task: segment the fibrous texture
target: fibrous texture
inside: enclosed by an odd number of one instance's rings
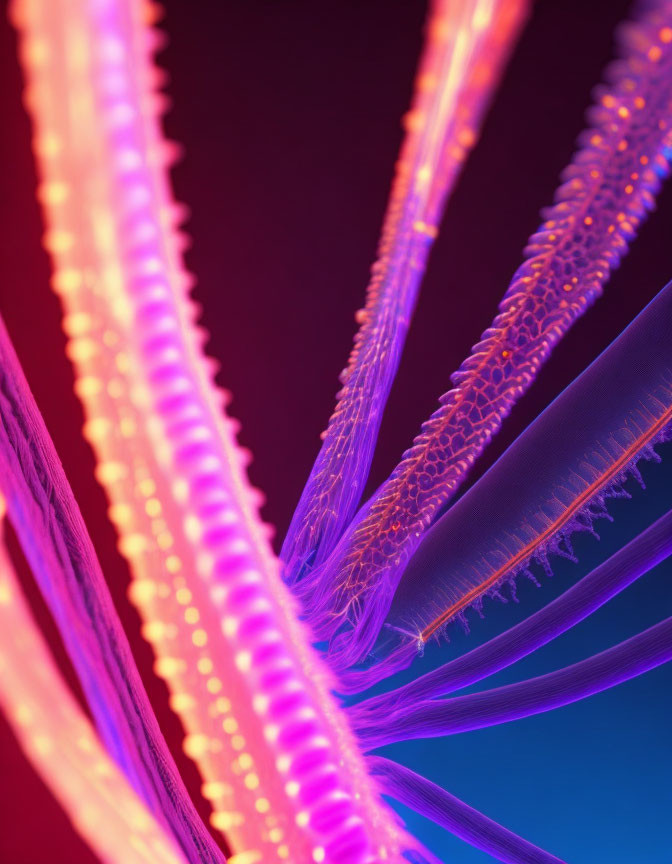
[[[323,443],[285,539],[281,555],[284,579],[291,584],[325,561],[355,512],[365,484],[383,411],[398,364],[432,242],[437,235],[442,212],[467,154],[477,140],[481,118],[527,12],[526,0],[441,0],[433,3],[427,27],[427,38],[417,77],[412,107],[405,119],[406,134],[400,154],[364,308],[356,316],[360,326],[347,367],[343,370],[336,408],[323,435]]]
[[[107,490],[121,548],[136,578],[130,592],[145,621],[143,632],[157,650],[156,672],[165,678],[187,731],[184,750],[196,760],[204,781],[203,792],[213,804],[212,825],[225,833],[231,848],[254,861],[286,860],[290,855],[345,863],[397,856],[403,836],[370,779],[353,738],[330,693],[331,682],[295,613],[295,604],[278,577],[278,568],[257,513],[259,496],[248,485],[233,422],[222,416],[222,402],[211,381],[211,366],[201,353],[202,334],[192,325],[195,314],[185,290],[188,279],[180,259],[181,238],[173,228],[177,209],[170,195],[157,113],[156,71],[150,57],[157,36],[144,22],[153,9],[142,3],[26,0],[14,6],[29,74],[27,98],[36,122],[36,145],[49,226],[45,240],[55,262],[54,286],[64,301],[70,356],[77,368],[76,388],[87,409],[86,433],[98,456],[98,477]]]
[[[369,698],[350,709],[350,713],[355,719],[385,715],[400,705],[447,694],[470,685],[508,666],[552,640],[587,617],[618,593],[672,554],[672,511],[668,511],[665,515],[555,600],[517,625],[463,655],[395,690]]]
[[[668,158],[672,141],[672,6],[661,2],[648,8],[640,21],[623,31],[620,43],[621,59],[607,70],[606,80],[589,115],[590,128],[580,137],[580,148],[564,174],[554,205],[543,212],[544,221],[526,249],[527,259],[515,275],[501,303],[499,315],[452,379],[455,388],[441,398],[441,407],[429,419],[395,471],[357,515],[325,565],[308,574],[300,588],[310,620],[319,636],[331,640],[330,662],[340,672],[365,658],[376,638],[404,566],[429,525],[464,480],[471,465],[498,429],[516,401],[528,387],[558,340],[599,295],[612,269],[618,264],[668,170]]]
[[[189,862],[221,862],[222,856],[197,815],[160,732],[76,502],[0,319],[0,491],[6,499],[9,517],[40,588],[61,633],[65,646],[81,683],[105,746],[156,818],[172,830]]]
[[[571,535],[578,531],[592,531],[595,519],[610,518],[606,505],[610,498],[627,496],[622,484],[631,476],[639,477],[637,463],[643,459],[659,459],[653,446],[670,438],[672,419],[672,285],[667,286],[658,296],[603,354],[539,416],[477,483],[429,530],[404,571],[388,611],[376,651],[379,662],[349,676],[349,688],[360,689],[408,662],[432,636],[444,632],[448,624],[472,607],[480,612],[485,596],[500,596],[504,586],[515,593],[516,578],[523,573],[535,579],[529,567],[534,563],[551,573],[550,556],[573,557]]]
[[[611,346],[539,416],[473,488],[430,529],[403,575],[388,616],[388,622],[426,640],[467,607],[480,604],[485,593],[499,590],[535,562],[547,567],[548,556],[559,551],[571,555],[571,533],[592,529],[593,521],[606,513],[605,504],[610,496],[622,494],[622,485],[641,458],[656,458],[652,446],[670,436],[672,420],[672,284],[647,307]]]
[[[433,860],[380,798],[385,793],[509,864],[552,864],[561,861],[405,768],[365,752],[392,741],[453,734],[548,711],[625,681],[672,658],[670,618],[602,653],[535,679],[465,696],[437,699],[515,662],[583,619],[672,552],[672,510],[544,609],[482,646],[407,685],[346,708],[332,691],[358,691],[408,665],[428,639],[539,564],[550,571],[553,554],[572,556],[571,534],[608,515],[607,499],[628,494],[623,484],[669,435],[672,424],[672,287],[668,287],[443,517],[436,518],[555,344],[602,289],[667,172],[672,118],[672,2],[647,5],[622,39],[622,60],[610,69],[578,151],[491,328],[453,379],[454,386],[392,476],[353,520],[424,267],[440,215],[526,9],[522,0],[464,0],[434,4],[411,113],[371,283],[338,404],[284,546],[284,584],[236,436],[206,356],[182,259],[181,210],[172,199],[167,170],[174,149],[161,138],[161,76],[154,64],[156,7],[137,0],[14,0],[45,220],[71,361],[101,484],[133,579],[129,593],[185,731],[184,749],[200,770],[212,827],[223,834],[234,864],[398,864]],[[224,856],[198,818],[161,737],[76,503],[4,329],[0,326],[0,489],[7,499],[9,517],[63,639],[98,728],[100,743],[53,667],[18,596],[0,546],[0,619],[11,615],[0,638],[0,697],[14,714],[19,736],[80,829],[105,861],[220,862]],[[14,675],[28,649],[39,659],[31,676]],[[78,812],[76,797],[87,793],[96,818]],[[46,743],[67,732],[73,735],[57,753]],[[47,718],[44,701],[58,701],[58,712]]]
[[[62,677],[27,607],[6,549],[0,543],[0,705],[25,753],[62,804],[73,823],[104,864],[182,864],[186,861],[172,838],[159,825],[105,749]]]
[[[540,677],[475,694],[425,702],[395,712],[384,721],[379,718],[371,728],[365,727],[359,730],[363,746],[369,750],[397,741],[459,733],[519,719],[566,705],[626,681],[672,659],[672,618],[669,618],[626,641],[584,661]]]
[[[366,760],[373,773],[384,780],[386,793],[400,802],[436,822],[463,839],[493,856],[506,864],[563,864],[560,859],[546,852],[499,825],[434,784],[404,767],[384,758],[371,756]]]

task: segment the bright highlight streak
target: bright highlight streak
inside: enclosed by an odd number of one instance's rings
[[[403,844],[413,844],[381,802],[348,724],[330,692],[332,683],[296,614],[295,605],[281,581],[258,510],[259,496],[245,477],[246,454],[236,445],[236,424],[223,415],[223,398],[212,385],[213,366],[202,354],[203,335],[193,323],[197,313],[186,292],[191,282],[179,256],[184,239],[176,229],[181,213],[170,192],[166,168],[171,151],[164,142],[158,120],[162,104],[152,55],[159,38],[150,25],[156,10],[143,2],[17,0],[14,8],[28,81],[26,100],[32,115],[47,227],[45,242],[54,262],[54,288],[63,301],[69,356],[76,369],[76,390],[86,409],[85,433],[97,456],[97,477],[107,492],[121,550],[135,577],[129,593],[144,619],[143,634],[157,653],[155,672],[165,679],[185,728],[184,751],[199,765],[204,793],[212,804],[211,826],[223,832],[233,853],[268,862],[317,858],[335,864],[398,860]]]
[[[431,247],[437,235],[443,210],[467,156],[477,140],[481,120],[527,13],[527,0],[441,0],[432,6],[411,109],[404,119],[406,133],[399,158],[364,308],[355,315],[360,327],[346,368],[341,375],[342,388],[323,440],[323,444],[294,515],[281,555],[286,582],[292,584],[326,560],[355,512],[366,481],[383,411],[398,365]]]
[[[669,39],[672,5],[668,0],[641,6],[640,18],[620,33],[619,60],[606,69],[606,85],[596,90],[596,102],[588,113],[589,127],[579,139],[580,148],[563,174],[553,205],[542,211],[543,223],[525,248],[526,260],[515,274],[502,300],[498,314],[451,380],[454,387],[440,398],[440,406],[426,422],[397,467],[354,518],[326,563],[305,580],[304,594],[312,625],[320,639],[330,640],[330,661],[339,674],[363,660],[372,649],[403,570],[423,535],[466,478],[474,462],[498,430],[516,402],[529,387],[559,340],[596,300],[654,202],[664,177],[669,173],[672,150],[672,44]]]
[[[185,860],[173,841],[157,823],[102,745],[94,729],[73,697],[32,617],[25,601],[4,544],[0,540],[0,707],[7,718],[25,754],[64,809],[74,826],[104,864],[184,864]]]

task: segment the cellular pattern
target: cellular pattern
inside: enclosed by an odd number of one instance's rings
[[[11,10],[19,37],[49,251],[88,439],[133,580],[129,593],[185,731],[184,748],[202,774],[202,795],[211,803],[211,835],[196,813],[162,738],[77,505],[4,328],[0,327],[0,486],[11,525],[63,639],[97,728],[77,708],[22,605],[9,560],[0,548],[0,618],[7,619],[0,641],[0,701],[11,715],[18,740],[91,847],[110,864],[151,861],[314,864],[428,864],[436,859],[402,825],[381,794],[403,803],[504,862],[550,864],[561,859],[505,828],[423,777],[366,751],[390,741],[462,732],[546,711],[599,692],[667,661],[672,652],[669,620],[576,665],[515,685],[442,701],[435,698],[492,674],[577,623],[669,554],[669,513],[549,607],[483,646],[405,687],[347,708],[333,692],[358,691],[410,662],[417,647],[538,555],[567,552],[570,530],[608,514],[604,495],[621,494],[623,477],[669,433],[669,287],[616,343],[614,366],[638,352],[618,348],[636,332],[640,351],[622,393],[588,401],[599,446],[588,460],[590,491],[565,521],[549,513],[535,550],[510,549],[495,561],[477,536],[469,553],[490,567],[437,575],[419,550],[399,586],[397,578],[429,525],[557,341],[597,295],[641,221],[668,169],[672,38],[671,3],[646,4],[621,40],[622,59],[609,71],[577,153],[492,326],[454,378],[454,386],[391,478],[352,522],[429,250],[443,208],[526,11],[519,0],[466,0],[434,3],[405,139],[372,279],[339,402],[283,551],[286,585],[259,514],[260,495],[249,483],[224,394],[217,390],[181,255],[183,210],[172,198],[167,170],[177,149],[162,137],[163,77],[155,65],[160,9],[144,0],[15,0]],[[464,498],[465,505],[498,476],[491,498],[504,491],[512,459],[506,454]],[[554,478],[571,476],[575,454],[558,450]],[[536,423],[511,448],[540,450]],[[382,632],[396,638],[377,649],[374,666],[359,666]],[[425,538],[443,556],[444,522]],[[512,518],[535,506],[532,488]],[[614,424],[614,407],[626,405],[627,423]],[[36,668],[20,674],[28,650]],[[583,375],[568,392],[581,392]]]
[[[429,525],[466,477],[475,460],[500,427],[516,400],[527,390],[558,340],[600,295],[611,271],[619,264],[669,170],[672,112],[672,6],[660,4],[649,9],[641,21],[624,30],[620,38],[621,58],[606,70],[606,81],[588,115],[590,126],[579,140],[580,147],[562,178],[553,206],[542,212],[544,222],[526,246],[527,261],[518,269],[500,305],[499,314],[452,379],[454,388],[440,398],[440,407],[426,423],[396,469],[358,513],[326,564],[306,576],[300,591],[309,610],[309,618],[320,638],[330,639],[330,663],[339,672],[364,659],[374,643],[384,614],[404,567]]]
[[[290,585],[326,559],[353,516],[366,481],[385,402],[397,368],[429,253],[444,207],[470,149],[477,140],[481,118],[528,10],[523,0],[481,0],[459,4],[442,1],[434,4],[427,26],[427,39],[416,81],[413,104],[405,119],[406,135],[397,164],[376,261],[366,295],[366,306],[355,315],[360,325],[346,369],[341,374],[342,389],[338,392],[336,408],[323,435],[323,444],[295,512],[282,548],[283,576]]]

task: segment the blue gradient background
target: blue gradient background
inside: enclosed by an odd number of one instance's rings
[[[427,5],[419,0],[167,0],[166,26],[171,40],[162,60],[171,73],[174,108],[166,120],[168,134],[184,144],[187,158],[175,169],[176,194],[192,208],[190,265],[200,278],[196,293],[212,336],[209,349],[222,363],[221,383],[233,391],[232,413],[242,421],[241,442],[253,451],[252,480],[268,494],[264,516],[283,533],[316,453],[354,332],[353,314],[362,301],[401,136],[400,118],[407,109]],[[492,315],[571,154],[592,89],[612,52],[614,28],[629,8],[626,0],[538,0],[475,149],[448,207],[388,407],[369,485],[369,493],[386,477]],[[437,741],[418,741],[390,748],[390,753],[490,816],[574,864],[671,864],[672,759],[669,729],[672,668],[662,668],[592,699],[526,720]],[[87,522],[162,728],[202,816],[209,816],[195,769],[181,751],[183,732],[169,708],[164,684],[152,675],[152,651],[139,635],[139,620],[125,597],[129,578],[93,474],[93,458],[81,435],[82,413],[74,396],[57,301],[48,288],[49,266],[40,246],[42,227],[34,197],[35,179],[12,30],[0,22],[0,226],[0,307]],[[670,186],[598,304],[570,332],[477,466],[475,479],[545,406],[624,328],[671,277],[672,195]],[[451,644],[430,648],[412,673],[443,661],[506,628],[545,603],[647,525],[672,503],[672,444],[662,465],[645,465],[646,494],[632,483],[633,500],[611,503],[615,523],[599,522],[600,542],[586,536],[575,544],[582,563],[556,562],[556,575],[539,589],[523,581],[519,605],[491,603],[468,637],[457,630]],[[0,863],[93,864],[94,860],[21,754],[4,720],[0,722]],[[672,566],[668,561],[575,629],[481,686],[487,687],[546,672],[599,651],[672,614]],[[405,811],[407,823],[446,864],[483,864],[491,859]],[[65,671],[71,674],[57,636],[33,592],[35,610]]]
[[[668,864],[672,859],[669,831],[672,808],[670,712],[672,705],[672,664],[665,665],[625,684],[564,708],[518,721],[443,739],[409,742],[383,748],[380,752],[413,768],[497,821],[571,864]],[[664,459],[662,464],[647,463],[642,468],[646,491],[633,480],[626,485],[633,499],[612,502],[609,508],[615,522],[596,522],[600,542],[585,534],[574,541],[579,564],[556,558],[552,580],[541,577],[541,589],[523,579],[519,581],[519,606],[486,601],[484,621],[470,615],[471,633],[453,627],[450,644],[433,645],[413,670],[428,669],[488,639],[540,608],[667,510],[672,502],[672,442],[658,448]],[[545,673],[587,657],[625,639],[672,614],[672,560],[666,560],[579,625],[530,656],[462,693],[497,686]],[[486,864],[497,859],[470,847],[405,808],[398,808],[407,824],[443,861],[458,864]]]

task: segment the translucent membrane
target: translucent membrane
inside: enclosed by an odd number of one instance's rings
[[[82,518],[48,434],[0,318],[0,489],[7,502],[7,511],[27,559],[62,636],[105,745],[157,820],[171,830],[189,863],[221,862],[224,858],[197,815],[159,729]]]
[[[539,611],[503,633],[467,653],[397,689],[371,698],[355,706],[350,712],[356,717],[384,716],[397,709],[408,707],[420,700],[441,696],[470,685],[510,665],[553,639],[587,617],[607,601],[672,554],[672,509],[646,530],[559,597]]]
[[[119,531],[119,546],[135,577],[129,593],[144,619],[143,634],[157,651],[156,672],[168,682],[172,704],[186,727],[184,750],[195,760],[203,778],[203,794],[213,803],[212,823],[246,864],[294,859],[356,864],[383,856],[394,862],[405,836],[370,781],[356,743],[330,691],[332,682],[296,613],[295,604],[281,580],[258,510],[260,497],[245,477],[246,454],[236,443],[236,424],[223,413],[224,398],[213,385],[213,364],[203,355],[204,334],[193,324],[197,312],[187,293],[191,282],[180,257],[185,238],[175,228],[182,214],[172,198],[166,168],[173,150],[163,139],[158,119],[164,101],[158,91],[161,78],[151,56],[160,38],[151,27],[156,8],[133,0],[20,0],[14,7],[28,82],[26,97],[35,125],[35,147],[42,182],[39,190],[48,225],[45,241],[55,264],[53,285],[63,301],[69,355],[76,368],[76,390],[86,409],[85,433],[97,457],[97,476],[110,498],[110,516]]]
[[[73,697],[29,611],[5,548],[0,541],[0,705],[24,752],[61,805],[76,829],[104,864],[184,864],[185,859],[171,837],[159,825],[102,746],[95,731]]]
[[[416,634],[423,642],[467,607],[480,604],[485,593],[498,591],[504,581],[510,581],[536,561],[547,567],[549,553],[572,554],[568,542],[572,532],[592,529],[592,521],[605,513],[605,499],[618,492],[639,458],[651,456],[653,444],[669,435],[672,413],[672,286],[667,286],[609,348],[542,413],[474,487],[430,529],[403,575],[388,616],[390,625]]]
[[[546,852],[498,824],[458,799],[440,787],[406,768],[382,757],[368,757],[367,761],[373,774],[379,778],[384,792],[415,811],[445,828],[453,834],[507,864],[564,864],[559,858]]]
[[[442,700],[422,702],[377,720],[374,726],[361,728],[359,732],[364,749],[372,749],[397,741],[441,736],[469,731],[519,719],[569,704],[629,680],[672,659],[672,618],[668,618],[645,631],[593,657],[549,674],[484,692]]]
[[[427,422],[398,467],[355,518],[329,559],[299,586],[310,620],[320,638],[329,639],[331,667],[341,672],[361,661],[372,648],[402,571],[422,535],[465,478],[468,471],[518,399],[530,385],[557,341],[599,295],[612,270],[621,259],[666,175],[672,137],[672,2],[645,4],[640,21],[622,32],[621,59],[606,71],[607,86],[598,91],[597,103],[588,115],[591,127],[580,139],[581,148],[565,172],[553,206],[543,212],[544,221],[525,251],[529,257],[516,274],[502,301],[498,316],[452,379],[455,388],[441,398],[441,406]]]
[[[399,360],[429,253],[438,228],[444,206],[467,155],[477,140],[481,118],[527,12],[527,0],[441,0],[432,4],[411,110],[405,117],[406,134],[397,165],[376,261],[367,293],[365,308],[356,313],[360,328],[346,369],[341,374],[342,387],[317,459],[296,510],[281,552],[284,579],[291,583],[302,577],[306,568],[318,566],[330,554],[358,504],[367,477],[382,414]]]

